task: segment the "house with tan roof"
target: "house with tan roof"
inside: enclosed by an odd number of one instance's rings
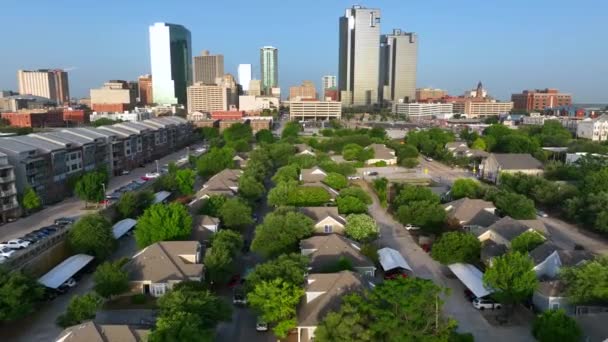
[[[155,297],[159,297],[163,295],[176,284],[185,281],[200,281],[203,279],[202,248],[200,243],[196,241],[161,241],[153,244],[145,248],[135,255],[132,258],[125,266],[132,292],[138,293],[149,294]]]
[[[457,220],[462,227],[466,230],[487,227],[497,222],[500,218],[494,214],[496,209],[494,203],[478,199],[461,198],[443,205],[448,218],[451,219]]]
[[[462,141],[457,141],[455,142],[450,142],[445,145],[446,150],[451,153],[455,157],[479,158],[487,158],[490,154],[481,150],[473,149],[469,148],[466,142]]]
[[[500,173],[508,173],[512,174],[521,173],[527,175],[538,176],[543,174],[544,168],[542,163],[531,155],[526,153],[501,154],[497,153],[492,153],[480,164],[479,171],[482,178],[497,184],[500,182]]]
[[[315,168],[306,169],[302,169],[300,173],[299,180],[304,183],[319,183],[323,181],[324,181],[327,176],[327,173],[320,168],[318,167],[313,167]]]
[[[505,216],[493,224],[486,228],[477,229],[473,231],[481,242],[488,240],[491,240],[498,244],[504,245],[510,249],[511,241],[525,232],[530,231],[536,232],[545,237],[549,235],[544,224],[539,220],[515,220],[508,216]]]
[[[69,327],[62,331],[55,340],[55,342],[114,342],[118,341],[123,342],[143,342],[147,340],[150,331],[146,329],[141,329],[126,325],[112,325],[98,324],[92,321],[88,321],[80,324]]]
[[[241,169],[245,168],[247,166],[248,158],[245,154],[240,153],[238,154],[237,154],[233,157],[233,161],[236,168],[237,167]]]
[[[213,176],[204,184],[202,189],[197,192],[196,197],[198,199],[205,199],[215,195],[223,195],[229,197],[235,196],[238,190],[239,179],[243,172],[242,170],[232,169],[225,169]]]
[[[297,342],[304,342],[313,341],[316,328],[328,312],[339,310],[343,296],[350,293],[363,290],[369,287],[368,283],[358,274],[348,271],[344,271],[337,273],[315,274],[309,274],[305,288],[305,295],[298,307],[297,312]]]
[[[372,277],[375,275],[376,268],[373,262],[363,255],[358,244],[338,234],[329,234],[325,235],[317,235],[301,241],[300,246],[301,254],[310,258],[309,266],[310,272],[324,272],[335,268],[342,259],[348,260],[351,264],[354,270],[362,275]]]
[[[298,209],[300,212],[313,220],[316,234],[326,234],[333,233],[344,234],[344,227],[346,223],[346,219],[339,214],[337,207],[302,207]]]
[[[397,158],[394,150],[390,149],[383,144],[372,144],[367,147],[367,149],[372,149],[374,152],[374,157],[366,161],[366,164],[371,165],[369,164],[374,164],[378,162],[384,162],[388,165],[393,165],[397,164]]]
[[[296,152],[297,150],[297,155],[310,155],[314,156],[315,154],[313,148],[306,144],[295,144]]]

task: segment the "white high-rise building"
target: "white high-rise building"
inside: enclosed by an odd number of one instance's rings
[[[153,95],[154,103],[163,105],[178,104],[186,104],[186,90],[188,86],[192,84],[192,64],[191,33],[184,26],[160,22],[154,24],[149,27],[150,50]]]
[[[278,87],[278,49],[274,47],[270,46],[265,46],[260,49],[260,57],[261,81],[262,89],[265,95],[269,95],[272,93],[272,89]]]
[[[237,72],[238,74],[238,82],[241,86],[243,91],[246,92],[249,90],[249,86],[250,82],[252,79],[252,68],[251,64],[240,64],[239,63]]]
[[[336,88],[337,86],[337,77],[334,75],[326,75],[322,77],[322,83],[321,96],[323,99],[325,92],[325,90],[328,89]]]
[[[380,9],[369,9],[359,6],[354,6],[346,10],[345,16],[340,18],[339,47],[339,89],[341,93],[342,104],[346,106],[359,106],[376,104],[378,102],[379,84],[380,40]]]
[[[394,29],[392,34],[381,35],[380,89],[382,93],[381,98],[385,101],[396,103],[399,101],[414,102],[416,94],[417,42],[417,34],[405,32],[399,29]]]

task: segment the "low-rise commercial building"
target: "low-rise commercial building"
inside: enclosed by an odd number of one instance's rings
[[[341,120],[342,106],[340,102],[328,101],[290,101],[290,120],[296,120],[300,121],[311,120],[327,120],[334,119]]]
[[[90,90],[91,105],[93,110],[99,112],[123,112],[133,109],[136,103],[138,90],[137,87],[130,83],[122,80],[112,80],[107,82],[100,88]]]
[[[436,116],[444,114],[453,112],[453,104],[449,103],[395,103],[393,106],[393,113],[400,116],[403,116],[411,121],[429,120]]]
[[[514,104],[513,109],[525,111],[541,111],[545,109],[566,106],[570,106],[572,103],[572,94],[561,93],[556,89],[546,88],[548,89],[525,90],[521,93],[517,94],[512,94],[511,99]]]
[[[513,102],[498,102],[493,100],[489,101],[482,101],[464,100],[466,101],[453,102],[453,112],[459,114],[464,114],[468,118],[481,118],[493,116],[497,116],[501,114],[509,113],[513,108]]]
[[[416,102],[431,102],[438,101],[447,96],[447,91],[441,89],[425,88],[419,88],[417,89],[416,90],[415,96],[416,98]]]
[[[608,115],[605,114],[595,119],[586,119],[578,122],[578,125],[576,129],[576,134],[578,138],[582,138],[587,139],[594,141],[608,141]]]
[[[150,111],[136,108],[134,111],[116,112],[111,113],[105,112],[93,112],[90,116],[91,123],[100,119],[118,120],[123,121],[136,122],[146,120],[152,118],[152,114]]]
[[[245,95],[243,96],[239,96],[239,110],[247,112],[250,115],[261,112],[266,109],[278,109],[280,105],[280,100],[278,97],[266,96],[261,96]]]
[[[8,121],[11,126],[18,127],[45,128],[43,127],[60,127],[64,126],[63,113],[61,110],[41,110],[39,111],[23,111],[2,113],[1,118]]]

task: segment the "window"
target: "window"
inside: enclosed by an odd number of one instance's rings
[[[159,297],[165,294],[166,290],[166,284],[152,284],[150,290],[151,290],[151,294],[156,297]]]
[[[559,303],[554,303],[551,305],[551,309],[554,310],[560,309],[558,308],[560,307]]]
[[[333,226],[331,225],[325,225],[324,228],[324,232],[327,233],[332,233],[333,229]]]

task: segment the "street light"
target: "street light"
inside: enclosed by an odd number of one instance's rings
[[[104,208],[107,208],[107,203],[106,192],[106,188],[105,183],[101,183],[103,191],[103,199],[102,199],[104,204]]]

